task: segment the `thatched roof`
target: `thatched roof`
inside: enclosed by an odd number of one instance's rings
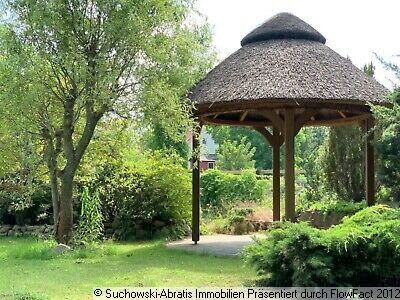
[[[255,101],[267,104],[291,101],[298,103],[321,103],[321,107],[326,103],[366,104],[368,102],[382,104],[386,102],[385,96],[389,92],[386,88],[357,68],[347,59],[341,56],[324,44],[325,38],[311,26],[291,14],[283,13],[273,17],[245,37],[242,41],[242,47],[218,65],[201,81],[192,89],[189,98],[198,106],[211,106],[216,103],[228,105],[242,103],[248,106]]]
[[[311,40],[323,43],[327,42],[326,41],[325,37],[308,24],[297,17],[291,14],[287,13],[279,13],[271,18],[260,26],[255,29],[243,38],[241,42],[241,46],[259,41],[264,41],[274,39],[302,39]]]

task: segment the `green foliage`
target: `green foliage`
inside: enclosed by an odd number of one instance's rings
[[[233,203],[239,201],[243,202],[246,201],[261,201],[265,198],[267,181],[265,180],[258,180],[254,171],[247,170],[238,175],[228,173],[216,169],[212,170],[208,170],[201,175],[201,203],[203,207],[212,208],[223,208],[224,204]]]
[[[255,167],[258,169],[272,169],[272,148],[267,142],[263,136],[262,136],[256,131],[252,129],[245,127],[219,126],[207,126],[207,129],[211,134],[214,140],[217,144],[222,145],[226,140],[232,141],[236,141],[240,143],[244,137],[251,145],[255,149],[253,158],[255,161]]]
[[[362,202],[353,203],[355,202],[341,200],[333,195],[326,194],[322,199],[315,201],[308,201],[303,198],[300,199],[299,203],[297,203],[296,208],[297,212],[308,211],[317,211],[323,213],[324,215],[328,215],[333,212],[340,213],[349,214],[353,214],[365,208],[366,203]]]
[[[373,63],[371,62],[369,63],[364,65],[363,68],[363,72],[368,75],[368,76],[373,77],[375,73],[375,69],[376,69]]]
[[[363,139],[363,134],[360,127],[354,125],[352,126],[344,126],[330,129],[322,154],[321,161],[321,165],[326,182],[326,188],[330,191],[336,193],[342,199],[349,199],[353,201],[361,201],[364,197],[364,162]]]
[[[89,245],[99,241],[103,233],[103,219],[101,211],[101,203],[99,198],[99,194],[97,191],[91,192],[88,187],[85,187],[82,194],[81,199],[81,212],[78,225],[77,230],[74,237],[74,243],[77,245]]]
[[[239,142],[227,140],[219,146],[218,153],[218,168],[222,170],[237,170],[254,169],[255,163],[253,158],[255,151],[255,147],[254,149],[248,141],[247,143],[245,138],[242,138]]]
[[[315,229],[305,223],[282,223],[268,233],[267,237],[259,240],[246,249],[246,261],[256,266],[260,278],[258,284],[265,286],[380,286],[400,275],[400,255],[399,251],[400,243],[400,210],[392,209],[386,206],[373,206],[365,209],[348,218],[344,219],[343,223],[325,230]]]
[[[400,201],[400,175],[399,171],[400,165],[400,138],[399,140],[400,132],[400,89],[396,89],[390,96],[393,106],[392,108],[378,107],[374,107],[374,112],[377,116],[378,124],[378,129],[382,131],[382,134],[380,138],[377,142],[377,151],[379,156],[378,165],[378,177],[383,189],[387,189],[388,190],[385,196],[391,200]]]
[[[238,235],[245,234],[250,232],[254,229],[252,224],[249,222],[248,217],[255,211],[251,208],[243,207],[237,207],[239,208],[234,208],[229,211],[227,217],[227,225],[229,232],[229,233]]]
[[[57,239],[61,242],[69,242],[73,228],[72,195],[74,179],[91,142],[96,137],[99,121],[107,119],[121,117],[136,121],[143,128],[155,123],[161,124],[171,138],[179,134],[191,123],[189,116],[190,106],[186,100],[187,90],[205,74],[213,63],[214,54],[211,48],[211,37],[209,28],[200,15],[195,12],[192,1],[157,0],[135,1],[113,0],[75,1],[50,0],[43,2],[28,0],[12,0],[4,2],[4,16],[0,21],[0,34],[2,42],[0,46],[0,115],[8,138],[15,132],[22,131],[24,136],[33,137],[49,171],[54,203],[62,205],[54,205],[55,210],[59,206],[62,217],[57,222]],[[59,188],[62,181],[63,189]]]
[[[348,126],[333,127],[329,129],[328,137],[321,150],[319,167],[321,168],[323,177],[325,178],[325,188],[330,192],[336,193],[340,199],[348,199],[352,201],[361,201],[364,197],[365,167],[364,156],[364,134],[359,125],[350,125]],[[375,66],[371,63],[364,65],[363,70],[370,77],[374,77]],[[320,191],[316,187],[321,178],[315,178],[314,191]],[[315,197],[322,196],[319,192]],[[320,187],[324,185],[319,184]]]
[[[25,260],[35,260],[44,261],[52,259],[56,256],[53,250],[57,243],[53,240],[45,240],[37,238],[33,238],[29,237],[30,238],[19,237],[19,247],[15,247],[15,244],[9,245],[12,247],[12,251],[5,251],[5,258],[9,258]]]
[[[159,152],[150,152],[139,157],[142,161],[120,164],[105,164],[93,182],[93,188],[98,191],[102,206],[104,222],[111,225],[115,230],[117,239],[126,239],[137,236],[146,230],[146,237],[150,237],[155,229],[153,225],[154,220],[162,222],[171,229],[174,235],[182,235],[180,228],[188,224],[190,219],[191,187],[189,175],[186,169],[181,166],[179,159],[176,155],[168,157]]]
[[[0,179],[0,224],[34,225],[41,224],[48,224],[52,222],[51,205],[51,194],[49,188],[42,182],[38,182],[36,181],[27,183],[22,181],[20,174],[8,174],[10,175]]]
[[[298,168],[304,171],[306,182],[305,187],[310,198],[319,198],[324,193],[323,188],[323,171],[322,173],[323,166],[321,163],[321,152],[322,146],[327,138],[328,134],[328,130],[323,127],[304,127],[296,137],[296,153],[295,161]]]
[[[148,133],[145,137],[145,143],[148,149],[153,150],[159,150],[165,153],[174,153],[178,154],[181,158],[185,160],[183,165],[187,165],[186,161],[188,157],[189,153],[189,149],[188,145],[186,141],[185,131],[180,132],[180,137],[173,139],[168,133],[168,131],[159,124],[154,124],[152,131]]]

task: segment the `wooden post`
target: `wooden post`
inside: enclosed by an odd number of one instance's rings
[[[196,245],[200,238],[200,152],[199,143],[201,128],[201,124],[198,128],[194,128],[192,132],[192,240]]]
[[[285,110],[285,128],[284,132],[285,150],[285,215],[286,219],[293,222],[296,221],[295,210],[295,187],[294,152],[294,136],[295,138],[294,129],[294,108],[289,108]]]
[[[371,206],[375,204],[375,177],[374,154],[374,148],[373,143],[374,135],[371,130],[374,126],[374,121],[373,117],[369,117],[371,118],[366,119],[364,123],[365,133],[367,134],[365,142],[365,180],[366,198],[367,206]]]
[[[280,219],[280,145],[279,140],[278,138],[280,133],[279,129],[275,126],[274,125],[273,130],[274,142],[272,146],[273,150],[273,221],[279,221]]]

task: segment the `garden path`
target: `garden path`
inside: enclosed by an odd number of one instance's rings
[[[229,235],[219,234],[217,235],[206,235],[202,236],[199,242],[195,245],[190,238],[178,241],[175,241],[167,243],[167,248],[207,254],[218,256],[227,256],[240,255],[244,247],[249,244],[253,243],[253,237],[261,235]]]

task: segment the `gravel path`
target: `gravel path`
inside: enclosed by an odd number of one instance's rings
[[[209,235],[201,236],[200,240],[196,246],[190,238],[178,241],[170,242],[166,245],[168,248],[194,252],[203,253],[219,256],[225,256],[240,255],[242,251],[245,246],[252,243],[254,235]]]

